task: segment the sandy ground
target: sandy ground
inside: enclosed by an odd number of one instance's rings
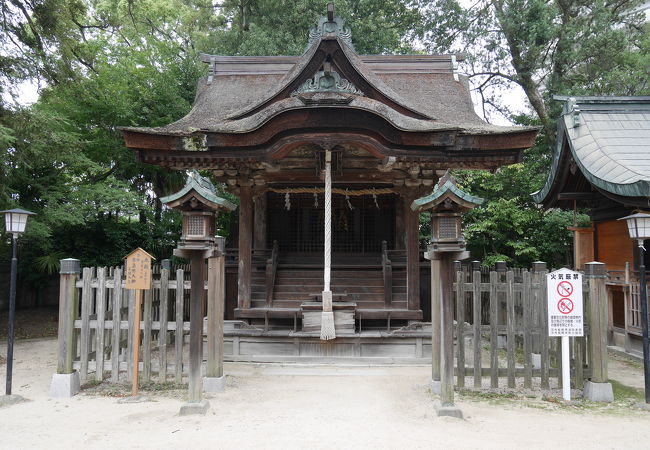
[[[437,417],[433,407],[435,398],[428,389],[429,366],[391,367],[347,367],[243,364],[227,364],[228,384],[227,391],[210,398],[211,407],[206,416],[178,416],[183,400],[167,392],[155,394],[153,402],[122,404],[117,398],[83,393],[71,399],[51,399],[48,395],[50,379],[55,367],[55,339],[18,340],[15,351],[14,392],[28,398],[29,402],[0,408],[0,447],[10,449],[33,448],[290,448],[464,448],[518,448],[647,448],[650,440],[650,413],[627,408],[601,409],[544,408],[511,399],[495,401],[463,396],[457,402],[464,412],[467,420]],[[611,373],[620,373],[616,366],[622,366],[624,376],[642,381],[639,367],[617,359],[610,368]],[[6,364],[0,364],[0,379],[4,382]],[[1,342],[3,356],[6,348]]]

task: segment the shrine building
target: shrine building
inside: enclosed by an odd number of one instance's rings
[[[491,169],[521,161],[523,150],[532,145],[539,130],[535,127],[506,127],[487,124],[474,111],[467,78],[457,71],[462,55],[360,55],[355,52],[350,31],[329,6],[327,15],[310,32],[305,52],[299,56],[201,56],[209,68],[208,75],[200,80],[192,111],[176,122],[157,128],[122,128],[126,145],[135,152],[138,161],[177,170],[210,170],[215,181],[226,185],[228,190],[239,198],[237,232],[230,236],[234,248],[227,255],[233,266],[227,273],[226,317],[267,324],[295,324],[304,317],[304,305],[317,298],[323,287],[324,154],[332,151],[332,290],[335,300],[343,301],[351,308],[357,328],[362,320],[389,323],[426,320],[430,306],[428,264],[422,257],[419,214],[411,209],[412,201],[431,192],[440,177],[450,168]]]

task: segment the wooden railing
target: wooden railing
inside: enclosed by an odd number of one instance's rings
[[[626,261],[624,270],[609,270],[607,273],[607,287],[609,291],[622,290],[625,304],[624,307],[625,314],[624,321],[624,326],[626,333],[640,336],[642,333],[642,324],[641,301],[639,285],[639,274],[638,270],[633,270],[630,263]],[[650,273],[646,272],[646,280],[650,281]],[[650,285],[648,285],[647,292],[650,293]]]
[[[505,272],[489,271],[486,278],[480,270],[469,271],[467,267],[457,271],[454,284],[456,322],[453,331],[457,339],[456,356],[458,378],[457,387],[465,387],[465,376],[473,376],[474,388],[481,388],[483,377],[489,376],[491,388],[499,388],[499,378],[506,377],[509,389],[516,387],[516,377],[523,377],[523,387],[532,388],[534,377],[539,377],[541,388],[548,389],[551,385],[550,380],[554,378],[558,387],[561,383],[561,351],[560,338],[548,336],[547,290],[546,279],[547,271],[544,263],[537,263],[536,270],[518,269],[509,269]],[[583,380],[593,375],[597,367],[601,372],[606,363],[602,356],[591,351],[587,344],[594,345],[597,336],[606,336],[606,324],[600,329],[594,316],[605,306],[593,306],[606,304],[605,280],[599,277],[585,275],[583,289],[585,317],[585,337],[571,337],[572,345],[571,374],[574,386],[581,389]],[[533,365],[534,353],[540,363],[537,368]],[[505,362],[501,354],[505,349]],[[473,355],[466,359],[468,352]],[[483,363],[485,357],[490,361]]]
[[[276,239],[273,243],[273,245],[270,258],[266,261],[266,301],[268,306],[271,306],[275,282],[278,263],[278,243]]]
[[[382,242],[382,267],[384,287],[384,297],[386,308],[392,304],[392,278],[393,280],[392,271],[392,263],[388,255],[387,243],[384,239]]]
[[[407,250],[387,250],[386,252],[387,256],[391,261],[393,267],[406,267]]]

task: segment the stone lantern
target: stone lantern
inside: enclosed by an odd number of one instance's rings
[[[206,178],[199,175],[197,171],[192,171],[189,175],[185,186],[177,193],[161,198],[162,202],[171,208],[179,210],[183,213],[182,235],[173,255],[189,259],[191,263],[190,316],[189,396],[188,403],[181,407],[180,414],[205,414],[209,406],[208,402],[202,398],[203,386],[201,375],[201,368],[203,357],[203,321],[205,314],[204,306],[206,297],[205,285],[206,277],[206,258],[223,257],[225,239],[215,236],[215,218],[219,210],[233,211],[236,206],[225,199],[218,197],[212,183]],[[214,339],[213,334],[215,330],[208,328],[208,339],[211,343]],[[215,315],[209,306],[208,315]],[[221,319],[223,314],[221,309]]]
[[[433,391],[440,394],[441,400],[436,407],[439,416],[450,416],[462,418],[462,411],[454,405],[453,380],[454,361],[453,354],[453,261],[469,258],[469,254],[462,231],[462,219],[461,214],[483,203],[483,199],[472,196],[459,188],[448,170],[439,181],[430,195],[415,200],[411,206],[412,210],[420,212],[427,210],[431,210],[431,241],[425,256],[431,263],[432,287],[431,291],[432,331],[432,379],[431,386]]]
[[[215,230],[215,219],[219,210],[233,211],[236,207],[234,204],[216,195],[216,191],[210,180],[199,175],[197,171],[192,171],[189,175],[185,186],[178,192],[169,196],[161,198],[162,202],[172,209],[176,209],[182,211],[182,227],[181,238],[174,252],[175,256],[190,258],[193,251],[205,251],[204,258],[209,257],[214,250],[223,251],[223,238],[216,237]]]
[[[431,194],[414,201],[411,207],[416,211],[431,210],[431,241],[429,247],[429,252],[460,252],[465,250],[465,241],[462,229],[462,221],[461,214],[483,203],[483,199],[464,192],[457,185],[453,177],[447,172],[440,180]]]

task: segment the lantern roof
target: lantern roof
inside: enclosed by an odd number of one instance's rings
[[[189,173],[185,186],[180,191],[165,197],[160,198],[161,202],[172,208],[181,208],[182,205],[194,198],[201,203],[213,210],[218,210],[223,209],[231,211],[237,207],[233,203],[216,195],[216,189],[209,179],[200,175],[195,169]]]
[[[422,211],[436,208],[440,204],[451,202],[466,210],[472,209],[480,205],[484,202],[483,198],[477,197],[465,192],[458,187],[455,179],[448,170],[435,187],[431,194],[420,198],[413,201],[410,208],[414,211]]]
[[[22,209],[16,208],[13,209],[0,211],[0,214],[21,214],[32,215],[36,215],[36,213]]]

